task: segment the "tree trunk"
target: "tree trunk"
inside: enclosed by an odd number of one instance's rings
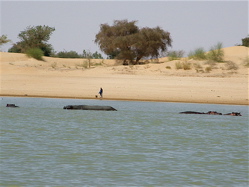
[[[142,56],[140,56],[136,58],[135,64],[139,64],[137,63],[141,60]]]

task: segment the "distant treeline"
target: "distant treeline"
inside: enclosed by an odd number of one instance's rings
[[[175,58],[179,58],[183,55],[183,51],[173,52],[168,51],[168,48],[172,46],[172,40],[170,32],[164,30],[158,26],[154,28],[144,27],[141,28],[136,25],[137,21],[119,20],[114,20],[113,25],[103,24],[100,25],[100,31],[96,34],[94,42],[99,46],[101,51],[110,59],[115,59],[122,60],[124,65],[133,64],[139,64],[140,59],[149,59],[168,56]],[[62,58],[75,58],[98,59],[103,59],[102,55],[96,51],[94,53],[84,50],[82,54],[79,54],[75,51],[67,51],[55,52],[52,45],[48,43],[50,37],[55,30],[55,28],[44,25],[40,26],[28,26],[25,30],[20,32],[18,36],[19,40],[18,42],[14,43],[8,52],[21,53],[25,53],[37,59],[42,59],[42,56],[46,56]],[[208,58],[204,54],[204,49],[199,49],[188,55],[200,58]],[[11,42],[5,34],[0,37],[0,46],[6,43]],[[249,47],[249,36],[242,38],[242,46]],[[218,51],[216,49],[211,51],[215,53]],[[214,48],[220,49],[220,46]],[[221,61],[221,59],[216,59],[217,61]],[[218,57],[216,53],[214,57]]]
[[[103,59],[102,55],[96,51],[97,52],[91,53],[89,50],[88,52],[85,50],[84,49],[82,54],[79,54],[75,51],[63,51],[56,53],[55,53],[50,56],[61,58],[79,58],[94,59]]]

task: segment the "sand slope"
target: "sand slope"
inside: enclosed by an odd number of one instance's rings
[[[45,61],[38,61],[28,57],[24,54],[7,53],[1,52],[0,55],[1,59],[0,80],[1,85],[0,96],[24,96],[47,97],[84,98],[89,98],[94,99],[100,87],[104,88],[104,99],[142,100],[153,101],[187,102],[210,103],[235,104],[249,104],[248,99],[248,69],[245,65],[245,60],[249,55],[249,48],[241,46],[224,48],[225,58],[229,63],[218,63],[214,64],[204,61],[198,61],[190,59],[182,59],[169,62],[167,58],[162,58],[143,65],[134,65],[126,66],[120,65],[114,60],[102,60],[92,59],[90,63],[90,67],[87,59],[64,59],[44,57]],[[190,63],[191,70],[176,69],[176,63]],[[210,72],[206,71],[211,68]]]

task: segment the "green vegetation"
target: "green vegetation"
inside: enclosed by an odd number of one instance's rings
[[[55,57],[62,58],[80,58],[80,56],[76,51],[72,51],[66,52],[68,51],[64,51],[62,52],[58,52],[56,55],[55,53]]]
[[[190,58],[197,60],[205,60],[207,59],[211,61],[219,62],[223,62],[224,60],[223,61],[224,56],[224,52],[222,48],[222,43],[218,42],[220,43],[218,43],[212,47],[211,46],[210,51],[206,53],[203,48],[198,48],[195,50],[190,52],[188,56]]]
[[[139,28],[136,24],[137,21],[119,20],[114,20],[113,25],[103,24],[100,25],[100,30],[95,37],[95,42],[108,57],[110,59],[116,59],[125,65],[132,64],[144,64],[149,58],[151,63],[158,63],[158,57],[167,56],[170,61],[174,60],[178,60],[182,58],[184,54],[183,50],[175,51],[171,51],[167,52],[168,47],[170,47],[172,43],[170,32],[165,31],[159,27],[151,28],[147,27]],[[87,66],[90,67],[91,63],[91,59],[103,59],[102,55],[96,51],[93,53],[89,51],[83,50],[82,54],[79,54],[75,51],[64,51],[56,53],[48,42],[52,34],[55,30],[55,28],[43,25],[36,26],[28,26],[25,30],[20,32],[18,36],[20,40],[12,45],[8,52],[25,53],[29,56],[42,61],[42,56],[50,56],[62,58],[80,58],[87,59]],[[188,54],[188,58],[196,60],[207,60],[210,67],[214,68],[216,62],[224,62],[224,52],[222,48],[222,43],[219,42],[211,48],[209,52],[205,52],[203,48],[198,48]],[[191,65],[188,61],[176,63],[176,69],[190,69]],[[5,34],[0,37],[0,46],[9,42],[11,42]],[[242,39],[242,46],[249,47],[249,35]],[[247,67],[249,67],[248,57],[243,64]],[[230,63],[227,68],[236,68]],[[196,67],[195,67],[197,69],[201,69]]]
[[[223,61],[224,56],[224,52],[222,48],[223,47],[222,43],[218,42],[220,43],[218,43],[212,47],[211,48],[207,55],[207,58],[210,60],[218,62],[223,62],[224,60]]]
[[[38,48],[42,50],[45,56],[50,56],[53,50],[52,46],[46,42],[50,39],[50,37],[53,31],[56,29],[48,26],[43,25],[45,26],[37,26],[33,27],[29,26],[23,32],[22,30],[18,36],[18,37],[20,40],[20,41],[14,44],[9,50],[9,52],[25,53],[30,49]]]
[[[183,57],[184,53],[185,52],[181,50],[179,51],[169,51],[167,54],[169,61],[177,60]]]
[[[135,25],[136,21],[129,22],[126,20],[115,20],[112,27],[107,24],[101,24],[99,33],[96,36],[95,43],[97,43],[102,51],[111,58],[122,60],[124,65],[128,65],[130,61],[133,64],[138,64],[141,59],[147,57],[152,57],[150,58],[158,57],[160,53],[166,51],[168,46],[171,46],[172,41],[170,35],[170,33],[163,30],[160,27],[152,28],[145,27],[140,29]]]
[[[63,58],[83,58],[90,59],[88,58],[93,59],[103,59],[102,55],[96,51],[95,53],[88,52],[85,50],[83,50],[83,54],[79,54],[75,51],[67,51],[69,52],[65,51],[56,53],[53,55],[54,57]]]
[[[85,50],[83,50],[82,58],[86,58],[89,59],[87,58],[96,59],[103,59],[102,55],[96,51],[97,52],[91,53],[89,50],[88,52]]]
[[[199,48],[195,49],[195,50],[190,52],[188,56],[190,58],[197,60],[205,60],[207,58],[205,52],[203,48]]]
[[[2,45],[10,42],[12,41],[8,39],[6,35],[2,35],[1,37],[0,35],[0,46],[2,46]]]
[[[43,51],[39,48],[30,48],[32,49],[28,49],[26,52],[26,54],[28,57],[32,57],[38,60],[43,60],[43,58],[42,58],[44,55]]]
[[[249,47],[249,36],[248,36],[244,38],[242,40],[242,46]]]

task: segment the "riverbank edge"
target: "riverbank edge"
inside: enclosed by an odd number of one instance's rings
[[[245,102],[238,103],[226,101],[217,102],[213,102],[195,101],[190,101],[182,100],[184,101],[174,100],[168,100],[162,99],[164,100],[152,99],[139,99],[121,98],[101,98],[83,97],[79,97],[61,96],[49,96],[31,95],[21,95],[15,94],[17,95],[9,94],[0,94],[0,97],[13,97],[32,98],[42,98],[61,99],[73,99],[92,100],[98,100],[117,101],[130,101],[149,102],[156,102],[175,103],[185,103],[204,104],[212,104],[231,105],[238,105],[249,106],[249,102],[247,100],[247,103]]]

